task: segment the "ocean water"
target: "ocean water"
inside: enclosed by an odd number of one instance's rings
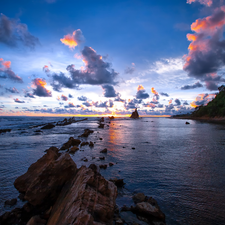
[[[4,205],[4,201],[19,196],[13,185],[14,179],[26,172],[31,163],[35,162],[44,154],[44,150],[52,146],[61,147],[72,135],[75,139],[87,128],[93,129],[94,133],[87,138],[81,139],[95,142],[94,149],[84,145],[78,152],[71,156],[78,166],[87,165],[94,163],[98,165],[112,162],[116,164],[100,172],[106,178],[123,178],[126,184],[123,189],[119,189],[117,204],[120,206],[132,204],[132,194],[142,191],[146,195],[154,197],[162,210],[166,215],[166,222],[170,225],[186,224],[195,225],[199,224],[210,225],[221,225],[225,223],[225,126],[221,125],[190,120],[190,125],[185,124],[186,120],[162,118],[144,118],[137,120],[126,118],[115,118],[110,124],[106,121],[105,129],[98,128],[98,118],[88,118],[88,120],[61,127],[56,127],[38,134],[34,131],[41,127],[32,128],[34,125],[60,121],[64,118],[48,117],[0,117],[0,129],[11,128],[11,132],[0,135],[0,214],[13,209]],[[107,154],[99,153],[104,148],[109,149]],[[104,161],[99,160],[99,156],[107,157]],[[88,162],[82,162],[83,156],[87,158]],[[16,207],[21,206],[22,202],[18,201]]]

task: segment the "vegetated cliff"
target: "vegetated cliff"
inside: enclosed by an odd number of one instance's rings
[[[195,111],[190,115],[193,117],[207,117],[211,118],[218,117],[225,117],[225,86],[223,85],[218,88],[219,92],[213,100],[209,102],[206,106],[201,105],[201,106],[196,107]]]

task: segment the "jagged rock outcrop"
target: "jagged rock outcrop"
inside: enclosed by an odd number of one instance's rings
[[[47,225],[78,224],[87,225],[92,224],[96,225],[105,224],[112,224],[115,202],[117,194],[117,188],[113,183],[106,180],[97,172],[89,168],[82,166],[78,171],[76,175],[71,182],[64,187],[57,200],[52,210],[52,212],[47,224]]]
[[[55,125],[50,123],[46,125],[41,128],[42,129],[51,129],[55,127]]]
[[[70,137],[68,141],[65,143],[63,145],[60,149],[60,150],[64,150],[68,149],[72,146],[80,146],[78,145],[82,142],[78,139],[74,139],[73,137]]]
[[[137,111],[137,107],[135,110],[130,117],[130,118],[137,119],[139,118],[139,115]]]

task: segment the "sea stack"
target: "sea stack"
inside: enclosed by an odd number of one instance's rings
[[[130,118],[137,119],[139,118],[139,115],[137,111],[137,107],[135,110],[130,117]]]

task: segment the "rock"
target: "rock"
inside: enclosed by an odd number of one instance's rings
[[[104,165],[99,165],[99,168],[102,169],[107,169],[107,164],[102,164]]]
[[[132,149],[135,149],[135,147],[132,147]]]
[[[70,137],[68,141],[65,143],[63,145],[60,149],[60,150],[64,150],[68,149],[72,146],[80,146],[78,145],[82,142],[78,139],[74,139],[73,137]]]
[[[114,163],[110,162],[109,165],[110,167],[114,165]]]
[[[110,121],[111,120],[114,119],[114,116],[109,116]]]
[[[10,129],[0,129],[0,134],[3,133],[10,132],[12,130]]]
[[[10,212],[7,212],[0,216],[0,224],[3,225],[9,225],[20,224],[21,218],[22,209],[18,208],[15,209]]]
[[[132,209],[130,208],[125,205],[124,204],[121,208],[121,212],[124,211],[130,211]]]
[[[89,145],[89,142],[82,142],[80,146],[83,147],[81,146]]]
[[[188,122],[184,123],[187,124],[191,124]]]
[[[107,153],[107,148],[106,148],[102,150],[101,149],[100,153]]]
[[[99,140],[104,140],[101,138],[99,138]]]
[[[136,194],[132,197],[135,204],[139,203],[140,202],[144,202],[146,200],[146,196],[142,193],[138,193]]]
[[[122,219],[120,218],[116,218],[115,223],[115,225],[123,225],[124,223]]]
[[[104,117],[102,117],[99,121],[100,123],[103,122],[104,122]]]
[[[75,146],[74,146],[70,148],[69,153],[74,153],[79,150],[79,148]]]
[[[105,160],[105,157],[99,157],[100,160]]]
[[[36,132],[42,132],[44,131],[38,130],[33,131]]]
[[[123,180],[125,179],[121,179],[113,178],[115,179],[110,179],[110,181],[111,181],[118,187],[123,187],[125,184]]]
[[[91,141],[90,140],[89,147],[94,147],[94,143]]]
[[[158,219],[164,222],[165,222],[165,214],[163,213],[162,212],[158,206],[159,205],[152,205],[151,203],[147,202],[139,202],[141,203],[137,203],[137,205],[133,208],[133,212],[137,214],[139,214],[144,217],[151,221],[154,218]]]
[[[51,124],[48,124],[42,127],[41,129],[51,129],[55,127],[55,125],[50,123]]]
[[[27,225],[45,225],[47,221],[43,219],[41,219],[39,215],[35,215],[37,216],[33,216],[28,222]]]
[[[50,218],[49,219],[47,225],[78,224],[87,225],[91,224],[95,225],[106,224],[112,224],[115,202],[117,194],[117,188],[113,183],[106,180],[98,173],[89,168],[82,166],[78,171],[74,178],[65,186],[59,195],[57,200],[53,207]]]
[[[104,128],[104,126],[105,124],[100,123],[98,127],[99,128]]]
[[[81,159],[82,161],[87,162],[89,160],[85,157]]]
[[[130,118],[137,119],[139,118],[139,115],[137,111],[137,107],[135,110],[130,117]]]
[[[18,197],[21,201],[25,201],[24,197],[25,195],[21,193],[20,193]]]
[[[99,170],[98,166],[94,165],[96,164],[92,164],[88,167],[91,169],[95,172],[99,172]]]
[[[76,164],[74,162],[71,158],[69,154],[66,153],[61,155],[54,151],[48,150],[46,154],[36,162],[29,167],[27,172],[23,175],[17,178],[14,183],[15,188],[20,192],[25,194],[24,199],[34,206],[39,206],[43,205],[48,208],[54,203],[58,196],[64,184],[69,180],[73,178],[77,170]]]
[[[57,147],[53,146],[49,147],[51,148],[45,150],[44,152],[48,152],[50,150],[56,152],[57,155],[59,150]]]
[[[14,199],[8,200],[5,201],[5,205],[13,206],[14,205],[17,203],[17,199],[15,197]]]
[[[89,129],[85,129],[84,133],[78,137],[87,137],[92,133],[95,131]]]
[[[92,159],[95,159],[95,157],[92,157]]]

